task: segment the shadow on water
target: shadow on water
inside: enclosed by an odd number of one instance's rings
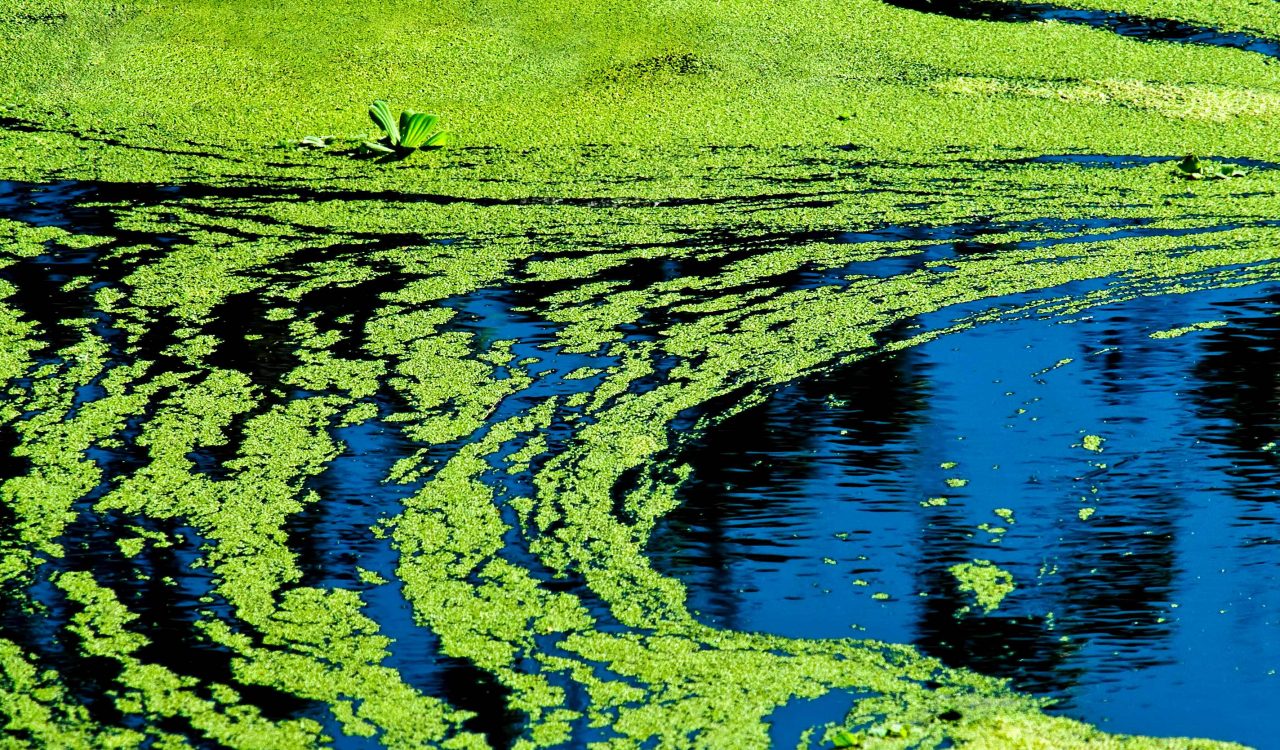
[[[99,318],[93,296],[96,291],[109,283],[112,273],[119,274],[121,269],[103,269],[102,257],[113,245],[74,248],[48,242],[44,253],[22,259],[0,271],[0,278],[10,282],[16,288],[8,301],[41,326],[47,351],[55,351],[76,341],[79,335],[75,326],[64,321],[86,318]],[[96,197],[98,192],[93,186],[72,182],[42,186],[0,181],[0,217],[39,227],[55,227],[81,234],[110,236],[114,234],[115,215],[108,208],[80,207],[81,203]],[[77,286],[69,283],[81,278],[91,278],[92,282]]]
[[[307,716],[320,720],[340,748],[366,746],[361,738],[345,736],[325,707],[268,687],[240,682],[233,671],[235,654],[204,639],[195,623],[210,609],[238,629],[238,621],[215,591],[214,572],[200,566],[204,541],[192,528],[100,512],[92,506],[119,480],[148,462],[148,454],[135,443],[140,424],[154,411],[129,420],[116,448],[93,447],[85,453],[104,472],[104,482],[74,505],[74,517],[59,540],[68,553],[42,566],[27,592],[0,591],[0,632],[34,656],[42,667],[55,668],[77,702],[103,723],[129,726],[142,720],[122,715],[115,705],[119,664],[85,655],[66,627],[77,609],[49,580],[57,571],[88,570],[138,617],[129,627],[150,640],[136,656],[182,675],[230,686],[271,720]],[[420,448],[376,419],[335,431],[347,450],[309,486],[323,497],[292,519],[289,528],[307,584],[360,589],[382,632],[394,639],[387,664],[399,670],[408,684],[476,715],[467,726],[488,736],[494,747],[509,747],[524,728],[505,703],[510,691],[464,660],[443,656],[436,638],[415,623],[394,573],[399,554],[368,532],[371,525],[399,511],[398,502],[418,486],[382,483],[392,463]],[[143,335],[136,352],[125,353],[110,317],[99,311],[93,292],[128,275],[132,262],[109,256],[117,247],[150,245],[162,252],[176,240],[117,227],[118,205],[160,204],[188,196],[192,190],[64,182],[49,187],[0,182],[0,217],[110,239],[85,250],[47,242],[47,251],[0,269],[0,277],[17,288],[7,301],[39,324],[46,353],[78,341],[82,333],[70,319],[93,319],[93,331],[112,344],[107,370],[145,355],[162,367],[182,364],[159,352],[174,341],[171,335]],[[207,364],[245,373],[264,396],[254,409],[234,420],[229,433],[237,436],[249,419],[287,400],[309,395],[285,384],[285,377],[298,363],[296,339],[288,323],[269,314],[276,302],[257,292],[236,295],[212,311],[206,330],[220,339]],[[360,295],[319,288],[304,296],[300,311],[323,311],[322,324],[350,315],[350,327],[363,326],[378,305],[377,290],[362,287]],[[226,445],[200,449],[189,456],[201,472],[215,479],[226,479],[225,463],[236,455],[237,438]],[[27,473],[30,463],[12,455],[20,440],[11,426],[0,426],[0,481]],[[137,555],[126,555],[117,542],[141,532],[164,535],[172,545],[145,544]],[[163,727],[202,747],[208,740],[185,720],[166,720]],[[78,390],[77,407],[106,395],[96,380]],[[18,521],[9,506],[0,504],[0,543]],[[375,586],[356,575],[357,564],[389,581]],[[304,263],[291,259],[274,270],[283,275],[306,270]],[[93,280],[87,284],[68,284],[80,276]],[[405,284],[403,275],[388,282]]]
[[[1172,19],[1150,18],[1110,11],[1074,9],[1043,3],[1004,2],[1000,0],[884,0],[888,5],[960,19],[1008,22],[1057,21],[1107,30],[1121,36],[1148,41],[1163,41],[1235,48],[1275,58],[1280,56],[1280,42],[1240,32],[1227,32]]]
[[[758,614],[740,612],[745,592],[765,597],[752,608],[767,607],[774,595],[797,601],[826,586],[821,569],[794,571],[791,590],[766,592],[760,588],[757,573],[777,575],[794,556],[796,542],[816,519],[802,512],[807,489],[829,481],[832,457],[862,468],[903,466],[907,458],[896,449],[924,404],[926,381],[903,363],[913,355],[907,354],[868,360],[853,379],[844,371],[797,382],[782,389],[765,404],[736,415],[681,453],[697,472],[682,504],[665,517],[650,543],[650,554],[659,568],[681,576],[690,587],[690,605],[708,622],[720,627],[745,628]],[[851,413],[846,427],[833,425],[827,416],[834,404]],[[796,621],[795,627],[777,632],[799,636],[807,627]],[[885,483],[881,488],[892,494],[894,487]],[[862,542],[854,531],[853,545]],[[841,547],[847,542],[831,537]]]
[[[1028,318],[983,326],[788,386],[766,403],[720,423],[683,454],[696,469],[677,510],[662,522],[650,549],[659,569],[686,582],[691,607],[712,624],[805,637],[863,636],[915,645],[949,663],[1011,678],[1017,686],[1059,701],[1054,710],[1127,733],[1220,737],[1268,748],[1280,731],[1273,705],[1280,661],[1280,532],[1280,393],[1275,384],[1280,293],[1271,285],[1124,301],[1064,320]],[[1017,587],[999,608],[984,614],[949,569],[973,559],[990,560],[1013,575]],[[1225,320],[1220,328],[1152,339],[1164,327]],[[1084,435],[1103,437],[1100,453],[1086,449]]]
[[[1197,392],[1200,413],[1207,418],[1225,420],[1232,429],[1207,435],[1205,439],[1217,441],[1230,450],[1235,463],[1231,472],[1240,481],[1231,483],[1232,491],[1241,493],[1240,500],[1261,500],[1267,496],[1266,490],[1275,478],[1280,459],[1280,449],[1274,448],[1259,452],[1259,448],[1274,442],[1280,433],[1280,390],[1275,375],[1280,371],[1280,316],[1258,316],[1248,327],[1228,327],[1204,333],[1206,355],[1197,365],[1195,373],[1200,385]],[[1280,295],[1266,301],[1268,305],[1280,308]]]

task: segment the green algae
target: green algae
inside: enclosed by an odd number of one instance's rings
[[[144,738],[140,733],[126,729],[102,727],[90,719],[88,712],[71,697],[54,670],[44,669],[16,644],[7,640],[0,640],[0,715],[5,717],[4,734],[0,739],[0,748],[59,747],[74,750],[94,748],[126,748],[139,746]]]
[[[1,640],[0,711],[8,730],[36,745],[306,747],[324,742],[314,718],[268,719],[243,687],[273,688],[319,709],[335,730],[395,747],[483,747],[465,712],[409,683],[388,664],[392,649],[360,586],[382,586],[391,572],[352,565],[350,586],[307,584],[292,523],[328,501],[318,484],[342,450],[336,429],[373,423],[416,443],[385,479],[422,485],[369,532],[397,554],[395,577],[423,634],[499,682],[519,717],[522,749],[573,742],[586,724],[610,747],[767,747],[769,716],[792,700],[850,688],[867,695],[846,723],[866,748],[951,741],[966,747],[1223,747],[1210,743],[1118,738],[1058,717],[998,681],[947,668],[904,647],[859,640],[807,641],[707,628],[686,608],[683,585],[655,571],[647,552],[653,526],[677,505],[690,472],[680,451],[696,434],[769,397],[770,389],[855,360],[1019,314],[1064,315],[1117,301],[1276,280],[1277,176],[1262,170],[1244,184],[1176,185],[1163,166],[1107,171],[1025,161],[1044,152],[1183,153],[1188,147],[1273,158],[1280,78],[1256,54],[1138,42],[1064,25],[966,24],[864,1],[843,4],[593,4],[574,8],[575,24],[547,22],[566,13],[549,3],[446,4],[425,15],[416,3],[267,5],[31,0],[0,16],[1,94],[17,104],[0,139],[5,176],[40,181],[70,176],[136,185],[196,184],[211,190],[138,205],[102,198],[119,239],[6,221],[0,231],[6,269],[50,249],[106,246],[121,272],[92,295],[88,311],[110,315],[123,345],[82,317],[64,321],[78,340],[50,353],[50,332],[0,284],[0,380],[18,391],[0,413],[29,467],[0,486],[0,498],[19,521],[0,547],[0,578],[15,581],[25,607],[42,610],[35,583],[50,574],[75,611],[59,636],[72,653],[119,666],[107,679],[119,722],[91,718],[38,656]],[[210,578],[193,634],[229,656],[233,681],[215,684],[150,660],[148,623],[62,544],[71,523],[85,518],[111,519],[115,547],[140,571],[166,522],[190,529],[191,570]],[[456,123],[465,147],[405,165],[372,168],[335,154],[268,151],[263,144],[312,131],[362,135],[362,103],[376,96],[427,103]],[[965,225],[982,216],[1000,217],[988,251],[879,278],[839,270],[847,264],[913,258],[930,240],[839,241],[845,231]],[[549,332],[535,350],[595,357],[558,377],[567,392],[519,400],[557,377],[494,325],[468,323],[465,301],[485,292],[522,293],[514,305]],[[1010,575],[981,560],[951,570],[985,613],[1013,589]],[[1116,239],[1106,230],[1063,230],[1035,222],[1047,218],[1135,219],[1169,234]],[[1240,2],[1220,10],[1188,4],[1178,17],[1266,31]],[[89,456],[117,443],[141,450],[139,467],[112,475]],[[962,305],[976,306],[938,330],[902,334],[895,325]],[[282,356],[279,373],[240,359],[240,337]],[[680,270],[651,280],[629,271],[664,261]],[[531,484],[504,495],[494,477],[528,475]],[[1173,16],[1171,3],[1131,3],[1125,9]],[[328,317],[323,306],[353,299],[357,313]],[[806,287],[788,273],[835,273]],[[80,404],[77,391],[97,385],[105,394]],[[1106,280],[1105,289],[1081,294],[1072,285]],[[950,709],[965,717],[944,727],[935,717]],[[418,60],[440,61],[424,80]],[[1019,310],[996,302],[1027,294]]]
[[[1267,7],[1245,0],[1065,0],[1056,4],[1065,7],[1114,11],[1149,18],[1178,20],[1201,25],[1212,29],[1247,32],[1270,38],[1280,35],[1280,23],[1273,13],[1267,13]]]
[[[1134,749],[1152,747],[1149,740],[1103,734],[1095,728],[1061,717],[1046,718],[1037,712],[1034,702],[1025,702],[1010,698],[965,694],[961,689],[942,689],[928,698],[905,705],[893,698],[868,700],[861,703],[846,718],[848,725],[844,730],[830,730],[828,736],[835,738],[838,732],[846,732],[852,747],[894,750],[951,743],[958,747],[998,750],[1005,748],[1027,748],[1031,750],[1051,750],[1064,747],[1096,747]],[[1182,739],[1169,746],[1192,750],[1221,746],[1203,741]]]
[[[515,419],[487,424],[498,405],[533,381],[528,361],[501,379],[494,376],[515,361],[508,344],[447,327],[456,316],[446,308],[405,309],[439,294],[394,292],[376,303],[382,311],[359,329],[307,315],[283,316],[297,363],[279,381],[323,390],[249,416],[269,392],[240,371],[214,368],[205,356],[152,382],[144,365],[120,371],[121,384],[140,380],[145,400],[154,404],[136,440],[151,460],[95,504],[96,511],[114,510],[149,519],[183,519],[207,540],[202,562],[219,577],[218,592],[237,612],[229,621],[210,610],[200,628],[209,638],[238,654],[237,680],[279,688],[329,706],[346,733],[379,736],[384,743],[442,740],[451,713],[406,691],[379,662],[389,644],[360,612],[359,595],[339,589],[294,588],[298,575],[283,524],[317,499],[300,480],[323,471],[339,449],[326,433],[334,425],[373,419],[376,412],[352,406],[372,391],[393,390],[405,401],[389,422],[436,446],[483,429],[481,436],[426,474],[428,483],[389,524],[403,563],[399,575],[421,624],[440,636],[444,650],[497,675],[530,725],[525,744],[557,744],[572,734],[575,717],[558,680],[586,686],[592,697],[591,721],[615,726],[619,742],[694,735],[749,745],[761,743],[761,721],[795,694],[816,695],[836,687],[889,690],[876,673],[896,674],[898,667],[855,668],[845,662],[867,645],[804,643],[804,659],[787,653],[802,646],[784,639],[763,641],[699,627],[684,610],[682,589],[651,570],[643,550],[651,524],[674,506],[685,469],[661,457],[673,447],[666,426],[686,409],[750,383],[762,388],[876,350],[867,331],[933,306],[983,298],[966,288],[977,283],[1015,291],[1045,289],[1042,306],[1064,305],[1053,285],[1132,267],[1131,279],[1108,292],[1113,300],[1176,280],[1186,288],[1234,282],[1226,275],[1196,277],[1223,262],[1213,254],[1169,266],[1161,239],[1116,249],[1111,241],[1035,255],[1063,267],[1029,280],[1010,267],[1023,259],[974,258],[952,278],[935,281],[916,271],[882,285],[897,303],[868,304],[867,285],[852,279],[846,287],[744,295],[681,326],[672,326],[661,342],[621,340],[612,323],[595,328],[617,360],[586,407],[596,421],[577,430],[575,442],[536,471],[536,492],[520,504],[521,536],[551,571],[579,571],[627,628],[661,629],[667,640],[626,642],[598,631],[575,596],[548,590],[537,577],[501,556],[511,529],[501,518],[493,488],[483,480],[500,450],[512,445],[511,466],[526,467],[545,450],[558,402],[548,398]],[[256,288],[273,301],[290,297],[252,246],[242,258],[220,258],[217,265],[254,270],[215,291],[193,316],[190,302],[165,289],[110,300],[115,315],[182,322],[213,314],[223,297]],[[40,371],[40,399],[69,408],[67,385],[88,382],[101,371],[104,348],[84,345],[67,353],[82,369]],[[644,481],[625,498],[626,522],[615,517],[612,488],[623,471],[655,461],[675,469],[672,479]],[[27,427],[27,444],[51,460],[66,453],[74,437],[36,432],[61,418],[46,405],[50,417]],[[195,450],[234,446],[227,479],[203,477],[189,457]],[[123,387],[91,423],[96,435],[121,431],[120,410],[138,411]],[[333,263],[311,266],[307,286],[340,288],[361,274]],[[630,385],[653,375],[658,352],[686,362],[655,390],[635,392]],[[723,693],[724,675],[778,674],[794,675],[776,684]],[[678,699],[665,667],[674,644],[684,644]],[[172,276],[131,274],[122,281],[132,289],[169,284]],[[638,299],[646,311],[671,305],[661,291]],[[595,676],[594,661],[629,675],[625,682]],[[193,237],[230,254],[242,251],[209,233]],[[453,289],[484,284],[463,264]],[[181,714],[204,709],[167,699],[156,704]],[[136,670],[123,682],[131,692],[150,689]],[[758,707],[726,719],[723,708],[745,701]],[[543,675],[526,675],[517,666],[530,658],[543,665]],[[849,326],[838,333],[810,322],[813,315]],[[717,285],[717,280],[689,279],[687,295]],[[559,638],[558,655],[547,654],[535,636]],[[644,696],[661,689],[669,701],[649,706]],[[138,701],[123,704],[136,715],[156,715]],[[239,631],[246,627],[267,635],[260,646]],[[288,677],[318,670],[326,676],[313,681]],[[738,398],[738,410],[760,401],[751,395]],[[783,652],[752,662],[761,649]],[[183,254],[178,264],[213,255]],[[70,499],[90,485],[69,486]],[[989,319],[979,313],[959,328]],[[828,264],[831,247],[817,249]]]
[[[1176,338],[1200,330],[1208,330],[1221,327],[1227,325],[1227,321],[1204,321],[1206,322],[1195,323],[1187,326],[1179,327],[1153,332],[1149,334],[1149,338],[1156,339],[1165,339]]]
[[[980,607],[984,613],[990,613],[999,607],[1004,598],[1016,588],[1012,574],[999,568],[988,560],[975,560],[971,562],[954,565],[948,569],[958,582],[960,590],[972,595],[976,606]],[[960,610],[962,614],[969,611],[970,607],[965,607]]]
[[[495,517],[492,491],[476,478],[488,469],[483,457],[529,432],[545,429],[556,406],[549,400],[528,416],[492,426],[485,438],[456,453],[392,524],[404,562],[401,578],[423,624],[439,634],[448,653],[465,657],[495,673],[515,692],[511,703],[531,718],[530,744],[554,744],[566,738],[573,714],[563,707],[564,695],[544,678],[521,674],[513,668],[523,658],[538,658],[547,668],[588,686],[600,721],[613,720],[620,736],[641,740],[671,731],[708,732],[719,740],[757,744],[763,712],[742,714],[731,724],[706,721],[742,699],[711,690],[726,674],[773,674],[795,657],[769,656],[768,666],[743,660],[765,644],[698,627],[680,613],[681,592],[652,574],[643,562],[644,519],[658,516],[674,503],[673,486],[649,486],[629,503],[637,519],[630,531],[595,509],[618,471],[659,452],[667,442],[660,432],[677,410],[726,388],[744,369],[762,382],[778,382],[794,375],[776,369],[763,340],[749,328],[741,332],[758,363],[743,360],[732,376],[713,370],[711,384],[659,389],[647,397],[628,393],[625,384],[652,372],[652,366],[613,368],[610,394],[590,407],[602,421],[582,430],[586,445],[551,461],[588,461],[569,492],[540,492],[521,519],[531,527],[572,522],[534,547],[546,562],[584,566],[624,621],[662,626],[669,640],[646,645],[627,662],[615,637],[592,633],[591,621],[569,595],[551,593],[498,555],[506,526]],[[370,663],[376,664],[385,641],[358,613],[358,598],[338,590],[294,589],[275,603],[266,593],[280,589],[295,575],[279,538],[282,521],[308,501],[294,478],[322,469],[334,450],[318,429],[339,419],[345,405],[376,387],[394,387],[415,405],[405,416],[437,412],[437,427],[418,436],[438,443],[474,430],[502,397],[530,382],[519,377],[486,395],[474,387],[512,359],[501,346],[481,349],[467,335],[439,330],[449,315],[414,319],[392,310],[365,329],[366,351],[389,366],[338,367],[325,350],[343,339],[314,325],[294,326],[291,335],[298,352],[320,352],[320,359],[301,359],[288,380],[321,384],[334,395],[299,399],[248,421],[233,462],[234,490],[195,476],[188,456],[194,446],[227,444],[227,426],[261,397],[244,374],[221,370],[170,377],[166,386],[177,389],[146,422],[138,441],[152,453],[150,466],[97,505],[158,518],[185,517],[215,544],[206,555],[240,621],[269,634],[265,645],[256,647],[215,618],[203,626],[210,637],[241,654],[237,679],[280,687],[330,704],[344,731],[360,736],[381,727],[383,741],[392,744],[397,720],[372,708]],[[706,679],[692,682],[681,701],[664,709],[634,706],[645,692],[600,680],[572,658],[541,656],[531,634],[565,634],[561,648],[624,671],[656,688],[670,679],[653,667],[671,658],[670,645],[687,644],[681,674],[706,669]],[[802,670],[762,706],[779,705],[799,690],[820,691],[835,686],[881,686],[873,671],[855,669],[813,643],[805,662],[829,675],[806,689]],[[165,680],[131,674],[121,679],[135,692],[162,688]],[[154,313],[189,319],[187,301],[172,298],[167,307],[148,302]],[[336,680],[364,700],[358,710],[321,686]],[[280,679],[315,669],[319,659],[330,665],[325,683]],[[155,701],[165,711],[197,715],[204,709],[168,698]],[[461,394],[476,406],[442,408],[444,394]],[[483,617],[500,602],[499,612],[525,611],[531,619]],[[140,697],[123,705],[136,713],[160,712]],[[516,464],[532,458],[544,440],[530,440]],[[357,682],[341,683],[337,664],[360,675]],[[662,419],[635,418],[641,407],[658,409]],[[564,482],[569,475],[563,468],[542,480]],[[637,364],[651,357],[652,345],[638,350]],[[787,341],[775,356],[790,355],[797,344]],[[244,492],[257,499],[251,506],[234,502]],[[766,648],[776,650],[788,642],[774,638]],[[130,285],[157,282],[132,275]],[[676,345],[688,345],[705,339],[681,338]],[[52,370],[42,382],[58,382]],[[336,284],[351,275],[335,272]]]
[[[995,132],[1007,143],[1074,137],[1079,146],[1122,141],[1132,126],[1170,141],[1204,136],[1211,151],[1233,135],[1208,129],[1180,135],[1122,101],[1058,99],[1028,107],[1021,96],[961,96],[932,88],[958,73],[1036,81],[1114,81],[1119,87],[1168,86],[1174,99],[1203,84],[1235,88],[1227,100],[1266,97],[1277,81],[1260,56],[1231,50],[1148,45],[1066,25],[966,24],[862,0],[837,6],[813,0],[779,13],[770,6],[736,1],[708,7],[672,2],[591,4],[563,25],[559,9],[494,0],[473,6],[445,4],[426,15],[408,0],[384,4],[375,14],[355,4],[331,4],[318,16],[306,2],[286,2],[266,11],[210,2],[190,3],[179,13],[156,3],[57,2],[65,18],[59,25],[21,24],[0,49],[0,58],[13,73],[3,94],[32,115],[58,109],[73,112],[74,126],[147,137],[146,124],[196,141],[196,152],[231,137],[264,144],[324,131],[355,138],[369,135],[364,108],[376,92],[444,112],[464,142],[530,147],[550,143],[649,143],[655,138],[651,120],[634,114],[661,112],[678,101],[683,117],[662,119],[661,140],[786,143],[822,141],[921,146],[923,141],[990,144]],[[756,126],[760,120],[788,124],[772,133]],[[419,61],[432,60],[433,76],[419,75]],[[924,36],[936,40],[927,50],[908,41]],[[1027,116],[1037,109],[1049,114],[1040,121]],[[856,117],[839,119],[856,102]],[[376,65],[377,76],[364,75],[365,65]],[[228,106],[247,96],[253,106]],[[164,145],[152,134],[144,145]],[[174,55],[174,48],[201,54]],[[1066,47],[1078,54],[1053,54]]]
[[[117,661],[121,667],[118,683],[129,687],[114,699],[119,710],[149,717],[181,716],[213,741],[245,747],[272,748],[296,748],[312,746],[318,740],[319,725],[307,719],[277,723],[263,719],[257,707],[237,703],[237,694],[225,686],[207,685],[192,677],[176,674],[155,664],[146,664],[134,655],[148,640],[127,627],[138,617],[121,604],[112,592],[99,586],[88,572],[70,572],[58,577],[57,584],[80,609],[73,617],[68,630],[77,636],[84,654]],[[180,739],[157,728],[147,732],[158,744],[175,743]],[[210,700],[199,697],[202,688],[216,697]]]

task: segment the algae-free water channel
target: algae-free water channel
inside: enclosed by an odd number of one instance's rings
[[[1006,750],[1280,748],[1280,92],[1280,5],[1239,0],[653,2],[521,0],[348,2],[25,0],[0,7],[0,748],[406,748]],[[434,113],[453,138],[448,148],[368,154],[367,141],[398,145],[367,113],[373,101]]]

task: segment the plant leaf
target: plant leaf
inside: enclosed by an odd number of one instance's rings
[[[433,135],[423,144],[421,148],[426,149],[431,149],[442,148],[451,145],[454,141],[453,134],[449,131],[442,130]]]
[[[412,112],[408,118],[404,118],[405,125],[401,145],[407,148],[417,148],[423,146],[428,140],[429,133],[439,120],[438,116],[422,113]]]
[[[390,154],[396,153],[396,150],[380,142],[370,141],[364,141],[362,144],[362,148],[368,151],[372,152]]]
[[[409,128],[409,124],[413,116],[417,114],[417,111],[410,109],[406,109],[401,112],[399,120],[399,125],[401,136],[401,145],[403,145],[403,140]]]
[[[392,145],[399,145],[401,137],[400,130],[391,115],[388,103],[384,100],[374,100],[369,109],[369,114],[374,123],[380,127],[387,135]]]

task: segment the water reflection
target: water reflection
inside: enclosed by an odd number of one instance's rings
[[[653,537],[655,564],[688,584],[691,607],[716,625],[811,637],[864,636],[912,643],[948,662],[1011,678],[1018,686],[1059,700],[1056,710],[1123,732],[1215,736],[1265,747],[1280,730],[1280,628],[1280,548],[1275,543],[1280,475],[1280,380],[1280,288],[1254,287],[1139,299],[1063,320],[1020,319],[956,334],[902,353],[877,358],[783,389],[770,402],[725,421],[686,452],[696,472],[679,508]],[[1013,574],[1018,588],[992,613],[961,612],[974,603],[948,568],[973,559],[989,560]],[[1221,320],[1223,326],[1182,333],[1162,328]]]

